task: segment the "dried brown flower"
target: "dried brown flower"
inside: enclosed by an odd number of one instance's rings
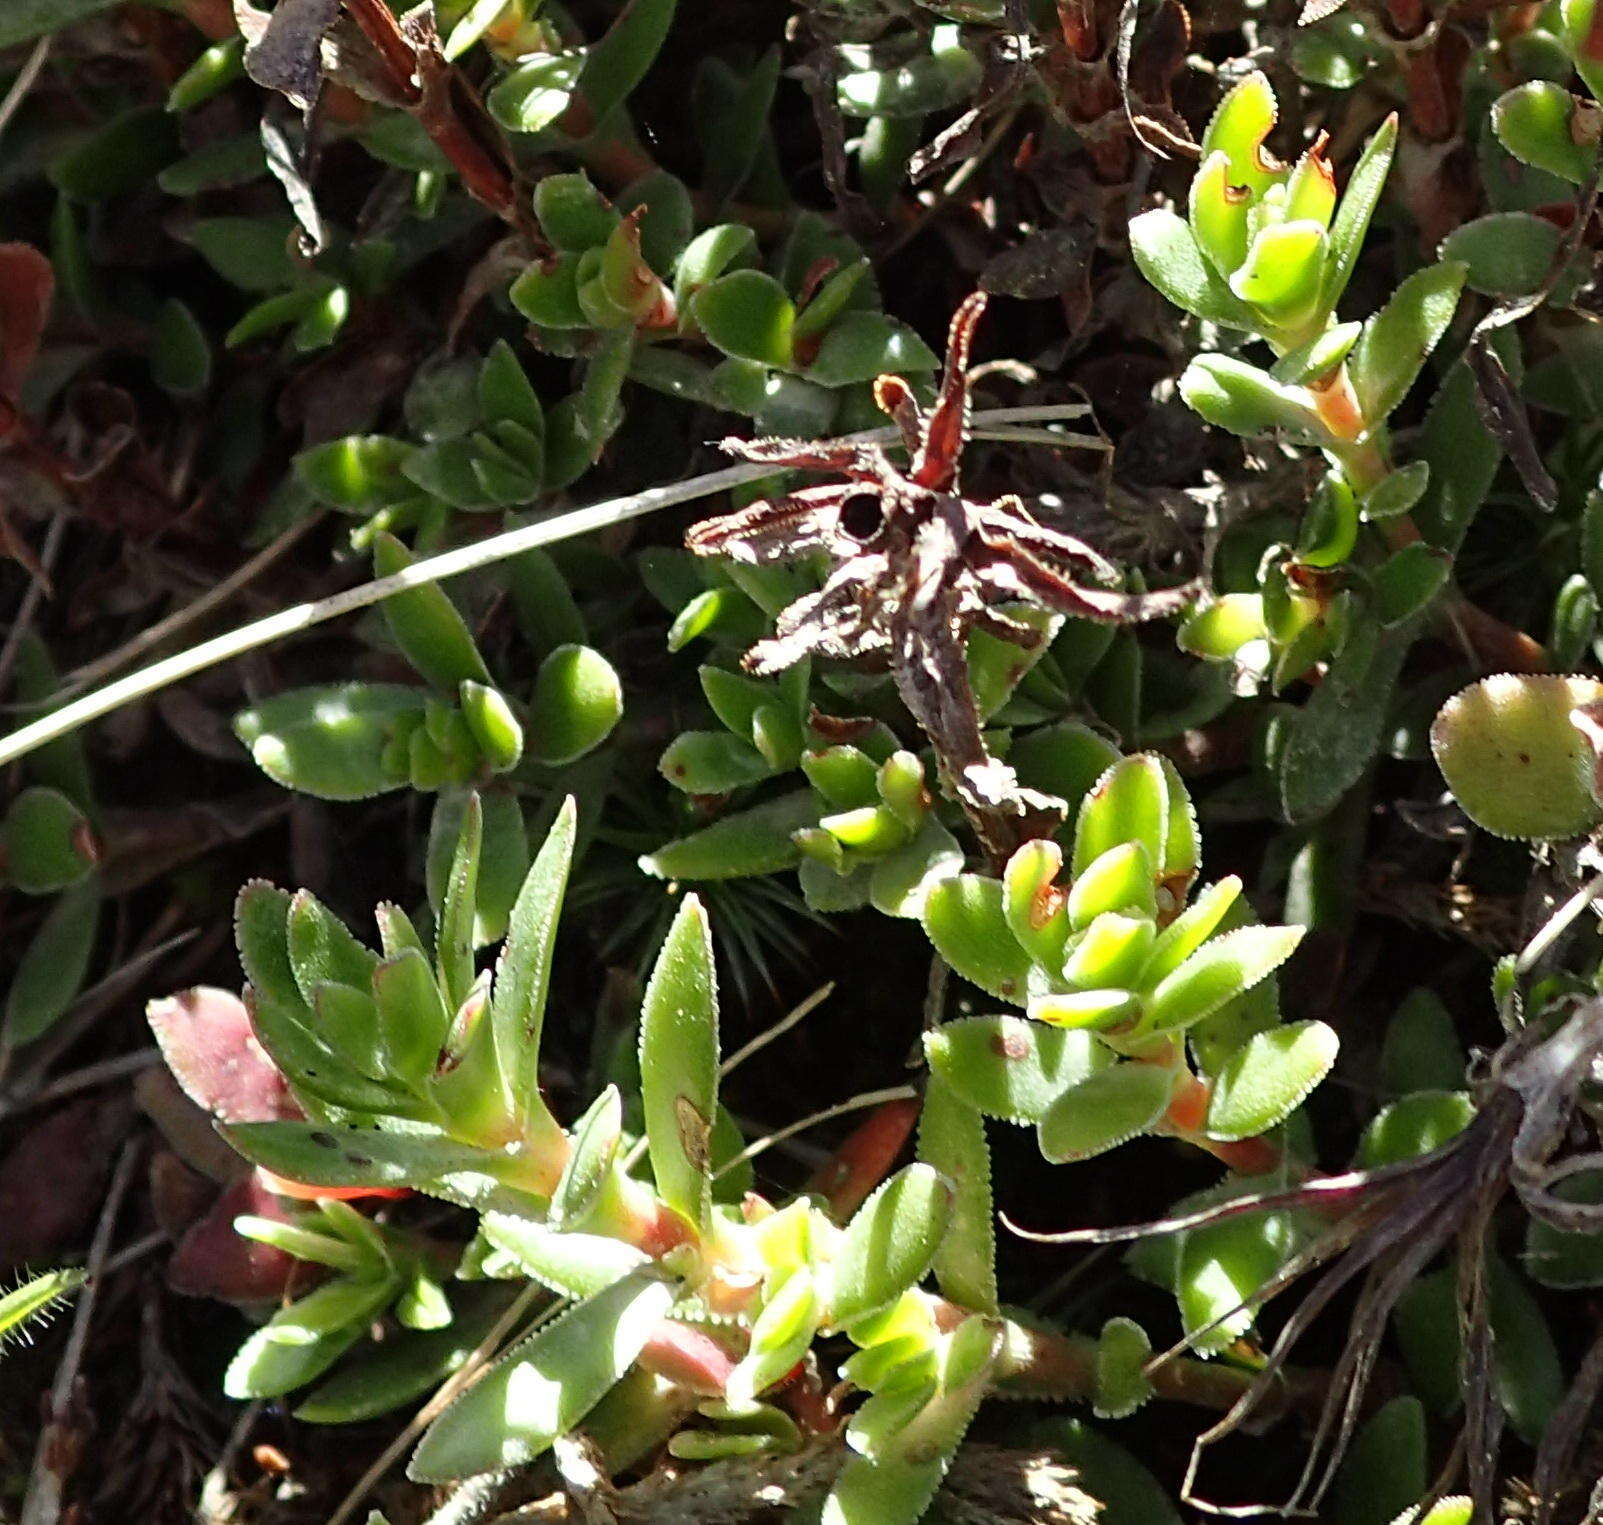
[[[965,641],[975,627],[1027,649],[1041,638],[1037,629],[1007,613],[1006,605],[1033,605],[1081,618],[1125,624],[1173,614],[1196,596],[1192,586],[1138,594],[1078,583],[1076,575],[1113,585],[1118,569],[1082,541],[1039,524],[1016,495],[982,503],[961,494],[959,460],[969,432],[968,355],[987,297],[976,291],[961,304],[952,321],[946,363],[935,404],[925,415],[905,380],[886,374],[875,383],[876,402],[899,426],[911,463],[904,472],[876,444],[771,439],[722,441],[728,453],[773,466],[839,472],[845,483],[809,486],[694,525],[686,536],[690,550],[761,566],[824,551],[834,563],[824,585],[781,611],[774,636],[749,650],[743,664],[754,673],[775,673],[810,655],[888,662],[902,698],[928,735],[953,789],[992,855],[1002,857],[1022,841],[1050,830],[1062,814],[1062,803],[1020,787],[1011,769],[987,752],[968,676]]]

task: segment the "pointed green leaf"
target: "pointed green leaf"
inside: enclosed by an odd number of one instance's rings
[[[1349,360],[1349,371],[1362,416],[1370,427],[1381,423],[1401,402],[1452,320],[1465,279],[1466,267],[1457,261],[1445,261],[1416,272],[1403,282],[1379,313],[1369,320]]]
[[[464,679],[489,686],[491,678],[464,619],[444,591],[432,582],[389,597],[382,606],[392,636],[412,666],[430,682],[453,696]],[[393,575],[414,564],[412,555],[398,539],[382,530],[374,539],[374,568],[379,578]]]
[[[644,1268],[626,1276],[552,1323],[545,1325],[505,1357],[434,1422],[413,1455],[407,1472],[415,1481],[442,1482],[527,1464],[574,1428],[632,1364],[673,1301],[672,1287]]]
[[[1398,134],[1398,119],[1394,113],[1386,119],[1370,140],[1354,169],[1331,223],[1326,283],[1321,303],[1327,311],[1333,311],[1344,293],[1356,264],[1395,153]]]
[[[795,866],[800,855],[793,838],[796,831],[815,826],[821,814],[816,796],[808,788],[726,816],[702,830],[670,842],[638,861],[644,872],[660,879],[691,882],[770,874]]]
[[[704,908],[695,896],[689,896],[680,909],[654,967],[643,1001],[640,1037],[640,1065],[645,1123],[654,1176],[662,1200],[698,1228],[704,1225],[711,1205],[710,1138],[716,1114],[718,1069],[718,1007],[710,928]]]
[[[403,1133],[311,1123],[270,1122],[226,1125],[219,1130],[244,1157],[289,1180],[315,1186],[413,1188],[460,1170],[489,1171],[503,1163],[504,1155],[454,1141],[438,1130],[419,1129]]]
[[[832,1264],[827,1317],[833,1328],[843,1328],[893,1303],[927,1273],[949,1222],[954,1196],[953,1185],[927,1163],[906,1166],[875,1190],[852,1217]]]
[[[727,1401],[739,1407],[750,1406],[759,1394],[788,1375],[808,1351],[816,1331],[821,1310],[813,1275],[804,1265],[791,1271],[767,1300],[751,1326],[749,1351],[733,1371],[726,1386]]]
[[[496,1212],[484,1213],[481,1223],[483,1234],[494,1246],[513,1258],[527,1275],[567,1297],[578,1299],[592,1297],[650,1262],[642,1251],[619,1239],[593,1234],[563,1231],[537,1220]]]
[[[277,1397],[317,1377],[365,1333],[370,1320],[395,1293],[392,1280],[339,1277],[284,1308],[246,1341],[230,1363],[224,1378],[225,1395],[238,1399]]]
[[[378,956],[360,943],[341,921],[308,891],[301,890],[289,901],[286,920],[286,953],[301,1000],[309,1006],[315,1001],[320,986],[330,982],[343,984],[366,993],[378,963]]]
[[[565,800],[525,880],[512,911],[507,938],[496,967],[491,1007],[496,1053],[520,1114],[527,1121],[549,1121],[550,1115],[538,1090],[540,1048],[555,938],[571,865],[577,829],[577,804],[571,796]]]
[[[581,1225],[600,1197],[613,1166],[622,1132],[622,1100],[617,1086],[610,1083],[574,1126],[568,1161],[552,1197],[549,1218],[553,1225],[568,1227]]]
[[[63,892],[46,915],[16,965],[6,997],[3,1025],[0,1029],[8,1045],[22,1045],[39,1037],[65,1013],[83,984],[100,925],[101,887],[92,875]]]

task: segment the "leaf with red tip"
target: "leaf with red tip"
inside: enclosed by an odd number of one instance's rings
[[[211,987],[196,987],[148,1004],[146,1016],[170,1070],[190,1099],[222,1121],[230,1123],[293,1120],[303,1117],[286,1081],[255,1037],[244,1002],[229,992]]]

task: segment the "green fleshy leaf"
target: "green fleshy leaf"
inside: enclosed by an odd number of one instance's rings
[[[1595,749],[1588,734],[1570,720],[1571,710],[1603,701],[1603,684],[1589,678],[1541,674],[1502,674],[1485,679],[1448,700],[1431,727],[1432,751],[1454,797],[1477,825],[1497,836],[1541,840],[1569,838],[1589,830],[1603,817],[1603,805],[1597,797]]]
[[[560,1294],[577,1300],[592,1297],[651,1263],[642,1251],[618,1239],[600,1235],[562,1231],[540,1221],[492,1211],[482,1218],[482,1230],[487,1241],[511,1257],[526,1274]]]
[[[230,1363],[224,1378],[224,1394],[236,1399],[277,1397],[319,1376],[365,1333],[372,1318],[395,1293],[392,1279],[339,1277],[283,1308],[247,1340]]]
[[[541,664],[530,708],[528,734],[528,754],[541,763],[557,767],[578,759],[607,739],[621,717],[623,706],[622,684],[615,669],[601,654],[588,646],[566,645],[554,649]]]
[[[1378,314],[1368,320],[1349,360],[1349,371],[1362,416],[1371,428],[1386,418],[1402,401],[1454,316],[1467,271],[1462,263],[1446,260],[1416,272],[1402,283]]]
[[[61,894],[38,927],[18,961],[6,994],[3,1023],[0,1029],[8,1046],[20,1046],[41,1037],[67,1010],[83,985],[99,928],[101,891],[96,878],[86,877]]]
[[[1129,223],[1130,250],[1141,273],[1169,302],[1198,318],[1229,328],[1251,330],[1256,326],[1253,315],[1206,260],[1191,228],[1175,213],[1165,208],[1144,212]]]
[[[402,474],[402,468],[416,448],[405,441],[382,435],[352,435],[311,447],[298,453],[293,464],[297,479],[321,503],[346,513],[367,515],[396,502],[413,492],[412,486]]]
[[[952,1184],[928,1164],[913,1164],[902,1169],[876,1189],[852,1217],[832,1263],[828,1305],[828,1322],[839,1330],[892,1304],[923,1277],[930,1267],[950,1219],[954,1195]]]
[[[924,1036],[925,1050],[932,1070],[951,1086],[957,1096],[984,1114],[1020,1125],[1040,1123],[1058,1096],[1114,1062],[1113,1055],[1088,1032],[1057,1029],[1006,1014],[963,1018],[942,1025]]]
[[[233,728],[260,768],[280,785],[325,799],[352,800],[367,798],[400,786],[406,779],[387,764],[387,749],[400,721],[422,722],[427,695],[420,689],[388,684],[350,684],[330,687],[293,690],[237,714]]]
[[[704,1225],[711,1206],[710,1137],[716,1114],[718,1078],[718,1009],[710,926],[700,901],[690,895],[678,913],[653,970],[643,1001],[640,1036],[640,1065],[645,1126],[654,1176],[662,1200],[698,1228]]]
[[[313,1123],[266,1122],[226,1125],[220,1129],[240,1155],[284,1178],[313,1186],[402,1188],[420,1186],[459,1171],[490,1171],[504,1162],[503,1154],[456,1142],[440,1131],[416,1125],[415,1131],[400,1133]]]
[[[1472,1122],[1476,1109],[1467,1091],[1417,1091],[1384,1107],[1372,1118],[1361,1137],[1355,1161],[1356,1168],[1371,1169],[1420,1157],[1446,1144]]]
[[[938,953],[961,975],[990,994],[1023,1005],[1032,961],[1010,932],[1004,908],[1001,882],[968,873],[938,882],[926,893],[921,920]]]
[[[722,818],[708,827],[668,843],[638,861],[644,872],[660,879],[690,882],[775,873],[795,866],[801,856],[793,840],[796,831],[816,826],[820,814],[817,800],[811,790],[801,790]]]
[[[436,584],[430,583],[392,595],[382,606],[390,632],[411,665],[428,681],[454,696],[463,681],[489,686],[492,680],[465,620],[445,592]],[[374,539],[374,569],[378,577],[393,576],[413,565],[414,559],[402,542],[382,531]]]
[[[540,1045],[556,932],[571,865],[577,826],[577,806],[571,797],[565,801],[520,889],[509,919],[507,939],[497,964],[491,999],[491,1018],[499,1062],[525,1126],[532,1121],[556,1128],[538,1089]]]
[[[1037,1127],[1042,1156],[1054,1163],[1085,1159],[1106,1151],[1149,1130],[1162,1115],[1173,1093],[1176,1073],[1158,1065],[1124,1062],[1092,1074],[1055,1098]]]
[[[0,820],[0,879],[29,895],[47,895],[69,887],[90,872],[101,851],[87,816],[64,792],[48,786],[35,785],[20,791]]]
[[[580,52],[537,55],[525,61],[502,77],[485,95],[485,105],[498,123],[512,132],[536,133],[551,125],[568,109],[585,64],[585,55]]]
[[[727,356],[785,369],[791,367],[795,308],[781,285],[769,275],[753,270],[738,270],[714,280],[695,295],[691,303],[692,317],[710,342]]]
[[[989,1143],[980,1111],[960,1096],[938,1071],[932,1071],[924,1092],[918,1128],[918,1156],[953,1185],[950,1219],[933,1257],[931,1269],[943,1294],[962,1307],[994,1314],[998,1305]]]
[[[1598,147],[1594,128],[1589,142],[1585,133],[1586,119],[1576,120],[1593,109],[1560,85],[1550,81],[1532,80],[1520,85],[1502,95],[1492,108],[1491,123],[1498,140],[1517,160],[1577,185],[1586,183],[1596,162]]]
[[[1254,1137],[1280,1124],[1327,1074],[1335,1059],[1339,1043],[1336,1033],[1323,1022],[1307,1021],[1271,1029],[1253,1036],[1226,1061],[1215,1078],[1204,1130],[1210,1138],[1229,1141]],[[1242,935],[1239,931],[1219,941],[1224,942]],[[1243,929],[1249,931],[1267,931],[1279,929]]]
[[[442,1482],[527,1464],[576,1426],[631,1365],[672,1303],[673,1288],[646,1268],[627,1275],[557,1320],[545,1325],[496,1364],[489,1374],[452,1404],[430,1427],[409,1463],[408,1474],[416,1481]]]
[[[1152,1385],[1143,1368],[1152,1353],[1151,1341],[1139,1324],[1129,1318],[1115,1317],[1105,1322],[1100,1335],[1096,1354],[1093,1411],[1099,1418],[1125,1418],[1144,1405],[1153,1392]]]
[[[1331,223],[1326,281],[1321,304],[1328,311],[1333,311],[1344,293],[1354,270],[1395,154],[1398,135],[1398,120],[1394,113],[1387,118],[1371,138],[1353,171]]]
[[[1352,1445],[1338,1471],[1331,1497],[1332,1525],[1389,1525],[1398,1513],[1426,1493],[1429,1483],[1425,1412],[1418,1398],[1406,1394],[1389,1401],[1368,1418],[1355,1434]]]

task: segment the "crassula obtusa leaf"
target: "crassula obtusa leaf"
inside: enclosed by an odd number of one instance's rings
[[[1150,1340],[1139,1324],[1127,1317],[1114,1317],[1105,1323],[1099,1337],[1095,1359],[1093,1411],[1100,1418],[1124,1418],[1138,1410],[1152,1394],[1152,1384],[1143,1369],[1152,1352]]]
[[[672,1287],[646,1268],[629,1274],[540,1330],[516,1348],[434,1422],[409,1463],[408,1474],[418,1481],[442,1482],[521,1465],[540,1455],[559,1437],[568,1433],[627,1371],[672,1303]]]
[[[1561,84],[1535,79],[1518,86],[1502,95],[1492,108],[1492,127],[1500,142],[1516,159],[1576,184],[1585,184],[1598,157],[1598,120],[1596,104],[1581,101]]]
[[[556,766],[572,762],[600,744],[616,726],[623,709],[622,685],[617,673],[604,656],[586,645],[563,645],[552,651],[541,664],[530,707],[528,745],[530,755],[543,764]]]
[[[293,690],[238,713],[233,730],[265,773],[281,786],[328,800],[361,800],[396,787],[401,781],[384,766],[384,754],[398,719],[422,720],[427,694],[421,689],[392,684],[357,683]]]
[[[1039,1123],[1058,1095],[1113,1062],[1113,1056],[1086,1031],[1056,1029],[1019,1017],[1005,1014],[957,1019],[925,1034],[924,1045],[931,1068],[952,1087],[959,1097],[986,1115],[1020,1125]]]
[[[1174,1089],[1176,1073],[1163,1066],[1126,1061],[1094,1073],[1058,1096],[1038,1125],[1038,1138],[1043,1157],[1055,1163],[1090,1158],[1149,1130],[1166,1109]]]
[[[640,1037],[640,1064],[645,1125],[654,1176],[661,1199],[695,1226],[704,1224],[711,1204],[710,1137],[716,1114],[718,1069],[718,1014],[710,926],[700,901],[691,895],[680,909],[656,962],[643,1001]]]
[[[1256,1136],[1281,1123],[1306,1097],[1332,1067],[1340,1041],[1334,1031],[1322,1022],[1308,1021],[1275,1028],[1254,1035],[1226,1061],[1215,1078],[1204,1129],[1210,1138],[1229,1141]]]
[[[1299,1247],[1300,1235],[1289,1213],[1273,1212],[1233,1216],[1189,1232],[1181,1242],[1176,1265],[1175,1290],[1186,1335],[1194,1340],[1197,1352],[1210,1355],[1223,1349],[1252,1326],[1254,1309],[1242,1306],[1272,1277]]]
[[[648,1263],[645,1253],[618,1239],[586,1233],[563,1232],[537,1220],[491,1211],[481,1218],[482,1233],[491,1244],[511,1257],[526,1274],[564,1296],[579,1299],[594,1296]]]
[[[1197,317],[1224,327],[1249,330],[1254,327],[1254,318],[1246,304],[1239,300],[1205,257],[1190,226],[1172,210],[1158,209],[1143,213],[1131,222],[1129,232],[1132,253],[1140,270],[1153,287],[1170,302]]]
[[[1288,958],[1302,938],[1304,928],[1246,926],[1207,942],[1174,971],[1160,981],[1146,1002],[1145,1022],[1155,1029],[1186,1027],[1198,1022],[1264,978]]]
[[[923,902],[922,923],[936,949],[961,976],[993,995],[1020,1004],[1024,1002],[1031,959],[1011,934],[1004,906],[1003,888],[1000,881],[965,873],[939,882],[930,889]]]
[[[1563,839],[1589,831],[1603,816],[1595,785],[1596,754],[1587,734],[1571,720],[1571,711],[1603,699],[1603,683],[1580,676],[1501,674],[1481,680],[1446,702],[1431,728],[1434,757],[1458,803],[1477,825],[1497,836],[1539,840]]]
[[[71,799],[55,788],[36,784],[18,794],[0,821],[0,878],[27,894],[41,895],[56,892],[85,877],[99,854],[99,847],[87,817]]]
[[[918,1156],[953,1184],[950,1221],[933,1258],[932,1268],[940,1291],[959,1305],[982,1312],[996,1312],[997,1294],[990,1151],[981,1112],[961,1097],[940,1073],[932,1073],[926,1084],[918,1127]]]
[[[1349,359],[1349,370],[1363,418],[1372,426],[1385,419],[1401,402],[1453,318],[1466,276],[1466,266],[1459,261],[1445,260],[1414,273],[1403,282],[1379,313],[1369,320]]]
[[[930,1165],[914,1163],[884,1182],[861,1206],[851,1220],[834,1259],[828,1298],[828,1320],[833,1327],[844,1327],[889,1305],[927,1273],[949,1220],[954,1193],[952,1185]]]
[[[899,1393],[878,1394],[854,1416],[847,1440],[857,1454],[851,1455],[822,1507],[821,1525],[911,1525],[922,1517],[958,1449],[989,1386],[989,1374],[1002,1344],[999,1324],[976,1316],[967,1320],[941,1342],[936,1365],[937,1377],[923,1401],[908,1413]],[[875,1405],[884,1405],[892,1411],[871,1449],[864,1446],[865,1417]]]
[[[524,881],[511,914],[507,938],[497,965],[491,1000],[491,1016],[498,1059],[520,1116],[555,1126],[538,1090],[538,1069],[545,1008],[556,930],[571,864],[577,827],[577,805],[571,796],[566,799]]]

